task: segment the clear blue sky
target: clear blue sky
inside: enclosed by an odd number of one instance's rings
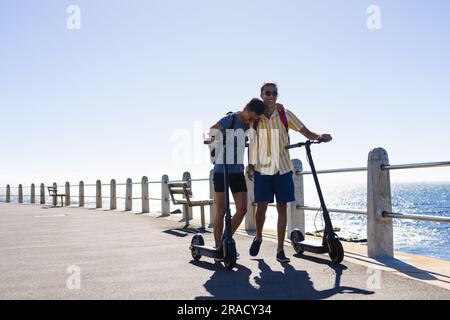
[[[259,86],[267,80],[279,83],[280,102],[295,113],[313,131],[330,133],[335,137],[332,143],[314,148],[318,168],[365,166],[369,150],[378,146],[386,148],[392,163],[403,163],[450,160],[450,36],[450,1],[401,0],[281,1],[213,1],[209,0],[173,1],[69,1],[1,0],[0,5],[0,89],[1,151],[0,184],[70,182],[133,178],[138,180],[143,174],[158,180],[164,172],[177,179],[187,169],[196,177],[207,177],[210,168],[200,134],[228,111],[241,108],[250,98],[259,95]],[[421,170],[395,174],[397,180],[450,181],[450,168]],[[81,30],[68,30],[66,9],[73,3],[81,8]],[[366,8],[373,4],[381,8],[381,30],[368,30]],[[301,140],[300,134],[291,134],[291,141]],[[294,150],[293,157],[305,158],[303,153]],[[173,156],[184,147],[188,150],[184,155]],[[174,139],[178,136],[184,137],[182,145]],[[340,175],[336,179],[352,180]]]

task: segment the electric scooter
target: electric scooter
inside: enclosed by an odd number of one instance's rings
[[[341,263],[344,257],[344,252],[343,247],[336,233],[334,233],[332,224],[327,207],[326,207],[314,164],[311,153],[311,144],[318,144],[323,141],[315,141],[307,140],[309,141],[286,146],[286,149],[290,149],[305,146],[307,157],[309,162],[322,209],[325,226],[324,235],[323,233],[322,241],[312,240],[306,240],[302,232],[298,229],[292,230],[290,237],[291,243],[297,254],[301,254],[305,251],[319,254],[328,253],[332,261],[337,264]]]
[[[223,258],[224,264],[227,269],[231,270],[235,267],[237,258],[236,244],[232,236],[231,215],[229,197],[229,192],[228,167],[226,163],[226,130],[223,130],[223,166],[224,182],[225,220],[224,236],[223,237],[220,246],[217,248],[205,246],[204,237],[199,233],[195,234],[191,242],[190,248],[193,259],[198,260],[203,256],[214,258]],[[204,144],[209,144],[210,142],[205,141]]]

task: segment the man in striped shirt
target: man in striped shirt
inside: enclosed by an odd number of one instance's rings
[[[261,89],[261,97],[266,105],[265,113],[256,124],[256,138],[251,140],[249,167],[248,173],[250,179],[254,178],[254,191],[257,208],[255,219],[256,225],[256,235],[250,248],[250,256],[257,256],[262,240],[262,232],[268,203],[274,203],[274,195],[277,202],[278,220],[277,224],[278,244],[276,259],[280,262],[287,262],[291,260],[285,256],[283,247],[287,223],[287,203],[295,201],[295,193],[293,179],[293,166],[290,159],[289,151],[285,149],[289,142],[288,130],[291,129],[304,135],[307,139],[328,142],[332,140],[331,134],[318,134],[310,131],[305,126],[291,111],[284,109],[282,105],[276,103],[278,95],[277,85],[273,83],[265,83]]]

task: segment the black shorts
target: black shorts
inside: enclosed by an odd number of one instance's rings
[[[229,174],[229,178],[228,180],[230,188],[232,193],[245,192],[247,192],[247,188],[244,173],[238,173],[234,174]],[[214,173],[213,179],[214,187],[214,191],[217,192],[224,192],[224,175],[221,173]]]

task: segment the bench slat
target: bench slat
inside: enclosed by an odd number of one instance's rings
[[[170,193],[173,194],[184,194],[184,190],[182,189],[169,189]]]
[[[181,188],[185,186],[188,186],[188,182],[185,182],[181,183],[168,183],[169,188],[173,188],[173,187],[177,188]]]

